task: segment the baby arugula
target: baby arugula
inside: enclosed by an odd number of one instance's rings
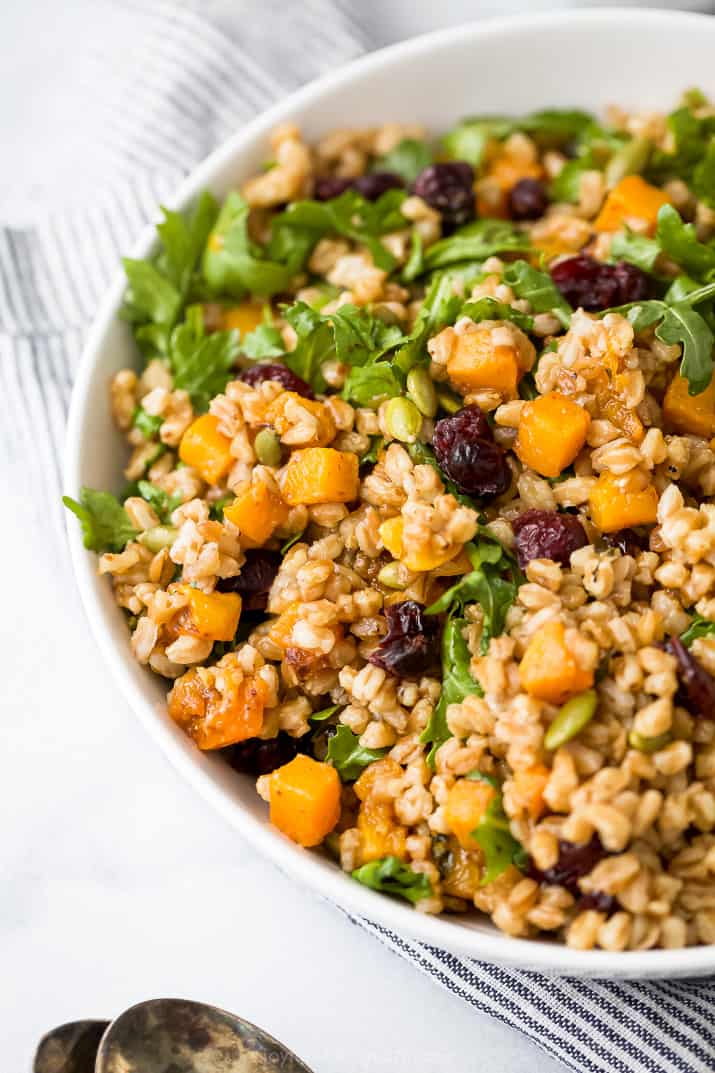
[[[353,871],[352,878],[376,891],[404,898],[414,904],[431,895],[432,891],[431,885],[426,875],[416,872],[395,856],[388,856],[368,863]]]
[[[443,146],[449,158],[466,161],[476,168],[483,163],[488,143],[495,141],[503,141],[513,133],[522,132],[530,134],[540,145],[554,147],[574,141],[583,130],[594,124],[592,116],[581,111],[545,110],[516,119],[509,117],[476,116],[465,119],[444,137]]]
[[[494,789],[495,793],[475,830],[471,832],[471,836],[481,849],[484,856],[484,868],[480,883],[482,887],[492,882],[512,865],[522,869],[526,867],[528,858],[523,846],[512,836],[508,818],[504,810],[500,785],[496,779],[478,771],[472,771],[465,777],[470,780],[486,782]]]
[[[360,745],[359,737],[345,725],[338,724],[334,733],[329,739],[326,760],[334,766],[343,782],[352,782],[357,779],[365,767],[386,755],[388,749],[369,749]]]
[[[690,647],[695,640],[715,634],[715,622],[706,619],[699,614],[695,614],[688,628],[680,635],[680,639],[686,647]]]
[[[460,702],[470,695],[482,695],[481,685],[472,677],[470,670],[471,654],[464,636],[464,631],[468,624],[466,618],[450,613],[445,623],[441,639],[442,683],[440,697],[420,738],[421,743],[431,746],[427,759],[430,766],[435,767],[435,755],[438,748],[452,736],[447,723],[446,714],[448,706]]]

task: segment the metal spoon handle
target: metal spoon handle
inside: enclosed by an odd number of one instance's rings
[[[33,1065],[33,1073],[95,1073],[95,1061],[100,1041],[109,1024],[109,1021],[85,1020],[62,1025],[48,1033],[41,1040],[36,1053]]]

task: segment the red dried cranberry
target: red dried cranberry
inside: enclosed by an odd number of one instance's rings
[[[585,253],[561,261],[551,269],[551,277],[561,293],[574,308],[580,307],[587,311],[598,311],[635,301],[640,301],[648,295],[650,287],[648,276],[635,266],[622,262],[615,265],[603,264]]]
[[[524,178],[516,183],[509,193],[508,200],[510,217],[516,220],[536,220],[543,215],[548,205],[548,196],[544,185],[540,180],[533,178]]]
[[[433,441],[433,447],[437,458],[438,464],[442,465],[442,457],[449,454],[455,445],[462,440],[493,439],[491,427],[484,413],[478,405],[468,405],[456,413],[437,422],[434,430]]]
[[[309,743],[302,738],[294,738],[281,730],[275,738],[267,739],[254,738],[248,739],[223,751],[230,765],[234,770],[251,774],[256,776],[267,774],[290,761],[300,752],[305,751]]]
[[[399,677],[417,677],[439,666],[438,623],[436,618],[424,615],[424,607],[412,599],[386,606],[385,613],[389,631],[369,658],[369,662],[382,668],[390,674]]]
[[[418,175],[413,187],[414,193],[423,199],[429,205],[441,213],[443,222],[447,229],[451,229],[462,226],[475,217],[474,172],[472,166],[464,161],[431,164]]]
[[[677,637],[671,637],[664,644],[663,648],[677,659],[677,671],[680,682],[680,687],[677,698],[692,715],[715,720],[715,680],[702,666]]]
[[[267,380],[277,381],[286,389],[313,400],[315,396],[309,385],[286,366],[279,363],[261,362],[240,373],[239,379],[253,386]]]
[[[455,483],[461,493],[483,497],[492,497],[506,492],[511,482],[511,472],[504,451],[494,443],[491,428],[481,409],[475,405],[471,405],[436,423],[433,438],[433,447],[438,464],[447,478]]]
[[[352,186],[353,180],[348,177],[327,176],[316,179],[314,190],[314,196],[316,200],[323,201],[331,200],[339,196]]]
[[[219,579],[216,586],[219,592],[236,592],[242,596],[242,611],[264,611],[267,605],[269,592],[281,563],[281,555],[277,552],[265,549],[246,550],[246,559],[238,576]]]
[[[644,548],[643,540],[635,530],[629,528],[603,535],[603,539],[606,544],[611,547],[616,548],[626,555],[636,558]]]
[[[391,189],[404,189],[404,180],[398,175],[391,172],[375,172],[363,175],[354,180],[352,185],[355,190],[367,200],[376,201],[382,194]]]
[[[516,540],[516,549],[519,566],[523,568],[533,559],[545,558],[567,565],[573,552],[589,542],[580,520],[573,515],[538,509],[528,509],[511,522]]]
[[[582,896],[578,902],[578,907],[579,911],[594,910],[608,914],[615,912],[618,907],[618,901],[614,896],[604,892],[597,891]]]
[[[579,895],[578,880],[589,872],[607,854],[597,834],[594,834],[588,843],[578,844],[559,839],[559,855],[557,863],[549,869],[542,871],[531,862],[528,871],[529,877],[542,884],[563,886],[573,894]]]

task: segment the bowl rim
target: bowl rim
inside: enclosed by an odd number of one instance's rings
[[[74,573],[90,629],[126,701],[178,773],[255,848],[287,874],[347,911],[413,940],[493,964],[521,967],[556,975],[644,978],[704,975],[715,970],[715,946],[620,952],[598,950],[580,951],[544,939],[529,940],[462,927],[451,917],[426,915],[354,882],[337,867],[326,870],[320,858],[271,830],[229,795],[176,739],[130,670],[136,665],[130,649],[116,646],[99,593],[106,580],[97,577],[95,554],[84,549],[79,525],[68,515],[66,525]],[[569,25],[580,31],[606,23],[656,26],[665,32],[676,25],[715,36],[715,19],[700,13],[649,8],[607,7],[501,16],[470,22],[413,37],[361,57],[305,85],[258,115],[225,141],[188,174],[167,204],[176,210],[186,207],[220,170],[291,114],[306,110],[352,80],[400,63],[402,59],[446,49],[468,37],[477,43],[504,35],[544,31]],[[81,483],[83,422],[92,399],[94,370],[103,350],[104,338],[117,315],[126,283],[119,266],[112,282],[100,304],[86,338],[73,388],[67,425],[63,485],[66,494],[75,495]],[[156,240],[153,221],[141,231],[130,256],[146,258]]]

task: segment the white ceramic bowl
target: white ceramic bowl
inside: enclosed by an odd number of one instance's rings
[[[670,110],[681,91],[695,84],[715,95],[715,19],[692,15],[628,9],[600,9],[491,20],[417,38],[369,56],[298,91],[243,128],[193,172],[175,196],[174,207],[184,208],[204,187],[221,196],[260,166],[270,130],[279,121],[296,120],[311,139],[337,127],[368,125],[387,120],[419,121],[438,133],[468,113],[520,113],[547,106],[579,107],[599,112],[612,101],[625,106]],[[354,882],[327,858],[298,848],[269,825],[251,778],[237,775],[218,759],[200,753],[168,717],[165,708],[165,684],[133,661],[123,614],[113,601],[109,583],[96,576],[96,557],[84,550],[75,518],[69,517],[68,530],[76,575],[92,630],[127,700],[171,761],[224,818],[287,873],[349,910],[418,940],[481,959],[562,974],[620,977],[698,975],[715,971],[715,947],[623,953],[580,952],[552,942],[516,940],[503,935],[485,920],[426,916]],[[90,333],[76,383],[69,422],[66,473],[66,493],[76,495],[80,485],[120,490],[127,450],[110,419],[106,388],[113,371],[137,361],[130,334],[117,317],[124,283],[119,273]],[[154,229],[146,231],[132,255],[145,258],[152,246]]]

